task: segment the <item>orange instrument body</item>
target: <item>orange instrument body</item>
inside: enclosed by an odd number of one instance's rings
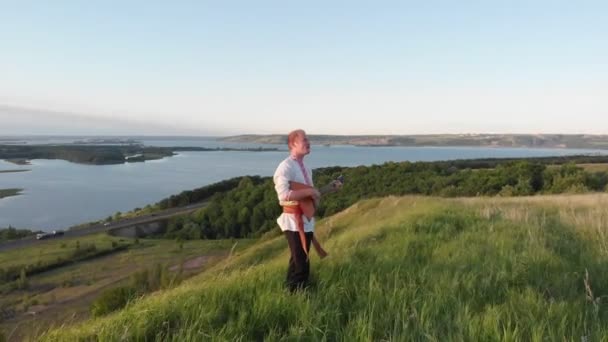
[[[294,215],[297,225],[301,243],[306,255],[308,255],[304,226],[302,215],[304,215],[309,220],[313,218],[316,210],[314,201],[311,197],[294,202],[297,204],[283,206],[283,212]],[[290,190],[298,190],[312,188],[311,186],[298,182],[290,181]],[[315,249],[320,256],[325,256],[326,254],[313,234],[312,243]]]

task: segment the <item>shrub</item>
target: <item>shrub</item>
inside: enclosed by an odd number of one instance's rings
[[[128,302],[135,298],[137,292],[132,286],[124,286],[104,291],[92,304],[90,310],[92,316],[97,317],[107,314],[124,307],[128,304]]]

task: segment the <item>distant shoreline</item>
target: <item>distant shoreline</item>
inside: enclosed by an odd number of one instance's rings
[[[348,145],[364,147],[473,147],[500,148],[543,148],[566,149],[608,149],[608,135],[584,135],[548,134],[448,134],[426,135],[317,135],[308,135],[311,144],[329,147],[333,145]],[[217,140],[226,142],[286,145],[286,135],[262,135],[248,134],[221,138]]]

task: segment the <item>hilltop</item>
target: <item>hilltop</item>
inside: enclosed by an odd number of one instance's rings
[[[363,341],[374,340],[599,340],[608,334],[608,307],[604,299],[608,293],[608,251],[604,229],[608,222],[608,194],[588,194],[498,198],[383,197],[361,201],[319,222],[317,232],[331,256],[321,261],[313,254],[312,263],[316,286],[308,292],[292,295],[282,285],[288,256],[283,236],[268,235],[254,246],[234,255],[176,288],[157,292],[133,303],[119,313],[49,332],[41,339],[49,341],[94,340],[148,340],[167,341],[232,340],[282,340],[286,339]]]

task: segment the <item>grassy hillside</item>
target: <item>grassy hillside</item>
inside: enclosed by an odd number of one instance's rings
[[[231,252],[236,253],[252,244],[253,240],[213,240],[180,241],[149,239],[135,240],[116,238],[101,234],[95,236],[66,239],[48,240],[39,245],[0,253],[0,264],[17,264],[21,266],[36,265],[40,259],[43,262],[54,261],[55,257],[69,257],[63,251],[73,251],[77,240],[83,247],[94,242],[100,250],[109,249],[112,241],[126,247],[113,253],[63,265],[48,271],[27,276],[27,285],[22,288],[15,287],[13,283],[0,284],[0,330],[17,342],[28,333],[34,334],[44,331],[50,327],[77,322],[90,317],[92,303],[106,291],[122,286],[129,286],[133,281],[136,274],[147,270],[151,272],[157,267],[163,267],[171,288],[183,279],[198,273],[228,256]]]
[[[321,261],[313,255],[312,266],[317,285],[308,292],[291,295],[282,287],[288,256],[284,237],[270,238],[225,261],[174,289],[153,294],[113,315],[53,331],[42,337],[48,341],[98,340],[196,341],[205,340],[339,340],[343,341],[406,340],[454,341],[463,340],[506,341],[577,340],[599,341],[608,337],[608,248],[605,228],[608,222],[607,194],[528,197],[517,198],[443,199],[424,197],[391,197],[362,201],[340,213],[319,222],[318,232],[331,256]]]

